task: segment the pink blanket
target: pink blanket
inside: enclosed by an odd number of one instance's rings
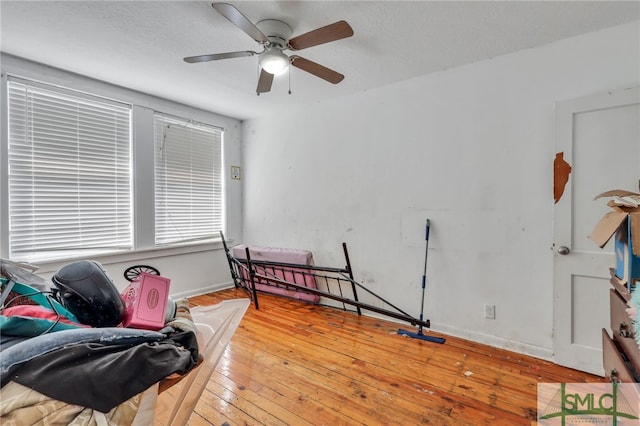
[[[251,260],[285,263],[299,265],[314,265],[312,253],[306,250],[256,246],[239,245],[232,248],[232,253],[235,258],[245,260],[246,256],[245,250],[248,246]],[[268,276],[273,276],[288,282],[302,286],[317,289],[317,284],[315,278],[312,274],[306,274],[303,272],[312,272],[308,269],[293,267],[279,267],[272,269],[267,267],[266,270],[259,268],[258,273]],[[316,303],[320,300],[320,296],[282,287],[277,287],[264,280],[256,279],[256,289],[262,291]],[[247,271],[243,271],[243,275],[242,279],[250,286],[250,282]]]

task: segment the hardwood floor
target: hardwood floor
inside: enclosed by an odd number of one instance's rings
[[[260,295],[260,311],[251,305],[211,378],[189,422],[191,426],[213,425],[535,425],[537,382],[600,382],[601,378],[555,365],[549,362],[449,336],[443,345],[397,335],[398,328],[412,329],[409,326],[267,295]],[[244,291],[233,289],[191,298],[191,305],[210,305],[225,299],[246,298]]]

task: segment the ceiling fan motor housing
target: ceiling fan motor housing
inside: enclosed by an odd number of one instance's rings
[[[267,19],[259,21],[255,25],[264,35],[266,35],[272,45],[276,46],[281,49],[286,49],[288,46],[288,42],[293,33],[293,29],[286,23],[282,21],[274,19]]]

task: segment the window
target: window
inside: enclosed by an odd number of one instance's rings
[[[241,124],[238,120],[84,77],[22,61],[15,63],[4,61],[0,78],[6,114],[0,116],[0,257],[43,265],[51,261],[91,258],[104,262],[128,262],[176,254],[186,254],[216,249],[220,240],[219,231],[226,229],[229,236],[239,232],[241,184],[224,185],[224,154],[233,162],[240,162]],[[38,80],[16,76],[11,72],[26,72]],[[231,202],[227,204],[226,195],[231,195]]]
[[[155,244],[159,246],[169,244],[194,242],[214,239],[218,237],[223,225],[222,171],[222,129],[157,114],[154,115],[155,131]]]
[[[131,131],[131,106],[96,97],[10,77],[8,84],[8,134],[9,250],[11,258],[35,260],[129,250],[133,247],[132,228]]]

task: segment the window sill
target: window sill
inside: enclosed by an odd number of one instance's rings
[[[182,255],[223,249],[222,241],[214,241],[206,243],[158,248],[140,249],[139,250],[115,253],[68,258],[61,260],[35,261],[32,263],[38,267],[37,273],[43,273],[54,272],[63,266],[74,261],[88,259],[94,260],[104,265],[123,263],[140,262],[171,256]],[[227,244],[233,242],[227,240]]]

